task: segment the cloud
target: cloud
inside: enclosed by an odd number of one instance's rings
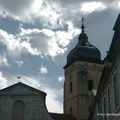
[[[95,2],[96,0],[59,0],[57,1],[63,5],[64,4],[65,5],[69,5],[68,6],[72,4],[75,5],[79,3],[80,5],[80,3],[89,2],[87,1],[91,2]],[[99,2],[111,4],[109,3],[113,2],[113,0],[108,0],[110,1],[106,0],[97,0],[98,3]],[[52,2],[55,2],[57,0],[52,0]],[[120,0],[118,0],[114,0],[115,3],[116,2]],[[68,4],[68,3],[69,3],[70,4]]]
[[[23,61],[17,60],[16,61],[16,65],[17,63],[18,67],[20,67],[25,63]]]
[[[89,2],[85,1],[86,2],[80,1],[80,3],[81,4],[77,4],[79,1],[75,0],[73,5],[72,5],[73,1],[69,1],[72,6],[71,6],[63,8],[60,3],[64,3],[67,4],[68,0],[62,1],[57,1],[59,2],[53,1],[41,1],[39,5],[39,0],[34,0],[33,2],[29,2],[27,6],[31,9],[35,9],[32,11],[36,14],[32,15],[36,18],[32,18],[35,20],[39,18],[41,21],[45,17],[46,21],[42,23],[45,24],[47,23],[47,27],[38,29],[39,28],[28,28],[30,29],[23,28],[24,25],[19,27],[19,32],[15,34],[11,34],[3,30],[0,30],[0,42],[5,46],[6,46],[8,54],[10,54],[10,56],[19,56],[23,54],[27,54],[34,55],[42,57],[46,56],[50,56],[54,62],[59,64],[60,63],[65,61],[64,59],[66,55],[65,52],[67,52],[69,46],[74,37],[80,33],[80,19],[77,17],[80,16],[81,18],[81,13],[82,9],[85,12],[89,13],[94,12],[90,15],[92,16],[95,12],[92,11],[94,11],[98,12],[99,11],[104,11],[98,14],[96,13],[98,16],[106,11],[108,5],[106,5],[105,1],[101,1],[103,0],[97,2],[93,1]],[[60,15],[58,15],[55,20],[51,20],[54,15],[53,13],[50,17],[50,14],[54,12],[58,14],[60,13]],[[46,20],[47,20],[54,23],[54,29],[49,28],[49,24]],[[41,14],[43,13],[38,11],[41,9],[47,11],[46,16]],[[30,17],[27,18],[31,18],[30,14],[26,14]],[[76,7],[76,5],[79,5],[79,7]],[[19,13],[15,14],[19,16]],[[55,24],[59,24],[57,27]],[[63,57],[61,61],[60,58]],[[11,9],[11,13],[12,15],[12,11]],[[32,12],[30,11],[28,10],[28,12]],[[4,7],[6,6],[7,7],[5,4]],[[25,7],[25,6],[26,5],[22,6]],[[104,17],[105,16],[101,17],[104,18]],[[97,18],[92,18],[95,19]]]
[[[67,47],[72,39],[74,38],[74,36],[78,35],[80,33],[80,29],[77,28],[73,26],[73,25],[69,20],[67,23],[68,27],[67,30],[58,30],[54,31],[49,29],[44,29],[46,28],[39,30],[41,29],[28,29],[20,28],[20,32],[18,36],[20,37],[20,39],[28,41],[32,48],[32,49],[36,49],[37,53],[35,53],[41,56],[41,57],[44,56],[51,56],[54,61],[57,55],[58,56],[59,56],[65,53],[67,49]]]
[[[81,6],[81,11],[83,11],[85,13],[91,13],[91,12],[104,10],[106,7],[105,5],[100,2],[85,2],[87,3],[83,3]]]
[[[59,76],[58,79],[59,82],[63,82],[65,78],[63,77],[65,76]]]
[[[57,54],[61,54],[65,52],[65,48],[62,48],[58,45],[57,40],[55,34],[57,34],[53,31],[49,29],[41,29],[43,30],[37,29],[23,29],[22,27],[19,37],[23,40],[29,39],[28,40],[27,42],[31,45],[32,48],[36,49],[37,54],[36,52],[35,54],[37,55],[46,56],[48,55],[52,57],[56,56]]]
[[[61,113],[63,113],[63,105],[62,101],[60,101],[57,99],[61,96],[62,98],[63,96],[62,97],[63,91],[62,90],[58,90],[53,88],[45,88],[45,92],[47,93],[46,103],[47,107],[50,112]]]
[[[119,0],[112,1],[100,0],[96,1],[90,0],[88,3],[88,0],[40,0],[24,0],[20,1],[14,0],[8,1],[10,0],[0,0],[0,15],[3,17],[10,17],[16,20],[18,20],[25,23],[32,23],[36,24],[37,23],[42,23],[40,24],[49,28],[58,28],[64,26],[68,20],[75,21],[72,19],[78,18],[78,14],[80,17],[84,10],[84,12],[90,13],[94,11],[101,11],[110,7],[115,8],[117,7],[112,4],[114,4],[119,2]]]
[[[57,25],[58,19],[60,15],[59,13],[59,9],[56,8],[54,2],[53,4],[49,4],[47,0],[24,0],[20,1],[14,0],[8,1],[10,0],[3,1],[5,0],[0,0],[0,12],[2,17],[9,17],[22,22],[28,23],[29,21],[29,23],[33,22],[31,23],[38,21],[45,26],[52,26],[50,25],[54,26]]]
[[[46,66],[41,65],[40,69],[39,67],[39,72],[42,74],[47,74],[48,72],[48,70]]]
[[[116,5],[118,6],[119,9],[120,7],[120,1],[118,2],[117,3]]]
[[[0,30],[0,44],[1,42],[3,46],[4,45],[7,49],[8,53],[9,54],[13,56],[19,56],[20,54],[25,52],[26,53],[27,52],[33,55],[36,54],[34,55],[38,55],[38,53],[36,49],[32,48],[29,42],[25,41],[23,41],[18,37],[12,34],[10,34],[3,30]]]
[[[8,60],[5,55],[1,56],[0,57],[0,67],[3,66],[9,67],[7,66],[9,66],[8,61]]]
[[[4,8],[5,9],[11,13],[17,14],[22,12],[23,11],[28,9],[26,7],[30,8],[29,7],[31,6],[32,2],[32,0],[24,0],[18,1],[14,0],[8,1],[10,0],[3,1],[5,0],[0,0],[0,1],[2,8]]]
[[[57,59],[56,57],[61,55],[65,53],[70,42],[74,37],[75,36],[80,33],[80,29],[76,28],[72,23],[73,22],[67,21],[67,29],[65,30],[53,30],[45,28],[41,29],[33,28],[26,29],[21,26],[19,27],[19,31],[15,34],[11,34],[4,30],[0,29],[0,41],[1,45],[5,46],[6,49],[9,56],[12,57],[17,57],[23,54],[29,54],[35,56],[33,55],[39,56],[43,58],[45,56],[49,56],[54,60],[55,57],[57,61]]]
[[[7,80],[4,76],[2,72],[0,70],[0,89],[2,89],[6,87],[7,87],[8,82],[7,81]]]
[[[31,6],[33,2],[32,0],[24,0],[20,1],[14,0],[8,1],[10,0],[3,1],[5,0],[0,0],[0,3],[1,13],[4,13],[2,15],[6,17],[11,17],[17,20],[22,20],[23,17],[24,19],[29,16],[26,16],[29,12],[26,11],[30,11]]]
[[[120,7],[120,2],[118,2],[118,7]]]
[[[56,36],[55,40],[56,39],[58,43],[61,47],[65,47],[69,44],[71,39],[74,39],[72,38],[80,33],[80,29],[74,27],[71,21],[68,21],[66,22],[68,26],[68,30],[66,31],[56,31],[55,38]]]

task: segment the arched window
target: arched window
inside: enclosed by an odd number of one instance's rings
[[[70,107],[69,112],[71,116],[73,113],[72,107]]]
[[[88,90],[92,90],[94,88],[94,84],[92,80],[88,80]]]
[[[70,87],[69,85],[70,93],[71,93],[73,89],[72,82],[70,80]]]
[[[13,120],[24,120],[24,107],[25,105],[23,104],[25,103],[19,100],[15,102],[13,108]]]

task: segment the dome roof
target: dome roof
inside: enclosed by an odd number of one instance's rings
[[[84,26],[82,23],[82,31],[80,35],[79,36],[78,41],[79,39],[78,43],[75,48],[70,51],[67,57],[67,63],[65,67],[69,66],[69,65],[78,60],[83,61],[96,63],[100,63],[98,64],[102,63],[101,59],[101,55],[99,50],[96,47],[89,43],[87,35],[84,33]]]

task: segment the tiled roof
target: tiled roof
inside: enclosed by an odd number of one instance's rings
[[[56,120],[77,120],[75,118],[70,115],[66,114],[54,113],[50,113],[50,114],[52,117],[53,118]]]

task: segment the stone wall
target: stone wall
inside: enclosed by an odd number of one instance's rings
[[[6,89],[1,91],[0,92],[0,120],[13,120],[13,111],[14,103],[19,100],[20,102],[21,100],[24,104],[24,120],[53,120],[49,114],[46,107],[45,102],[45,97],[46,95],[42,93],[32,89],[33,90],[23,87],[17,86],[15,89],[15,87]],[[23,96],[22,94],[23,92]],[[17,89],[18,88],[20,89]]]

